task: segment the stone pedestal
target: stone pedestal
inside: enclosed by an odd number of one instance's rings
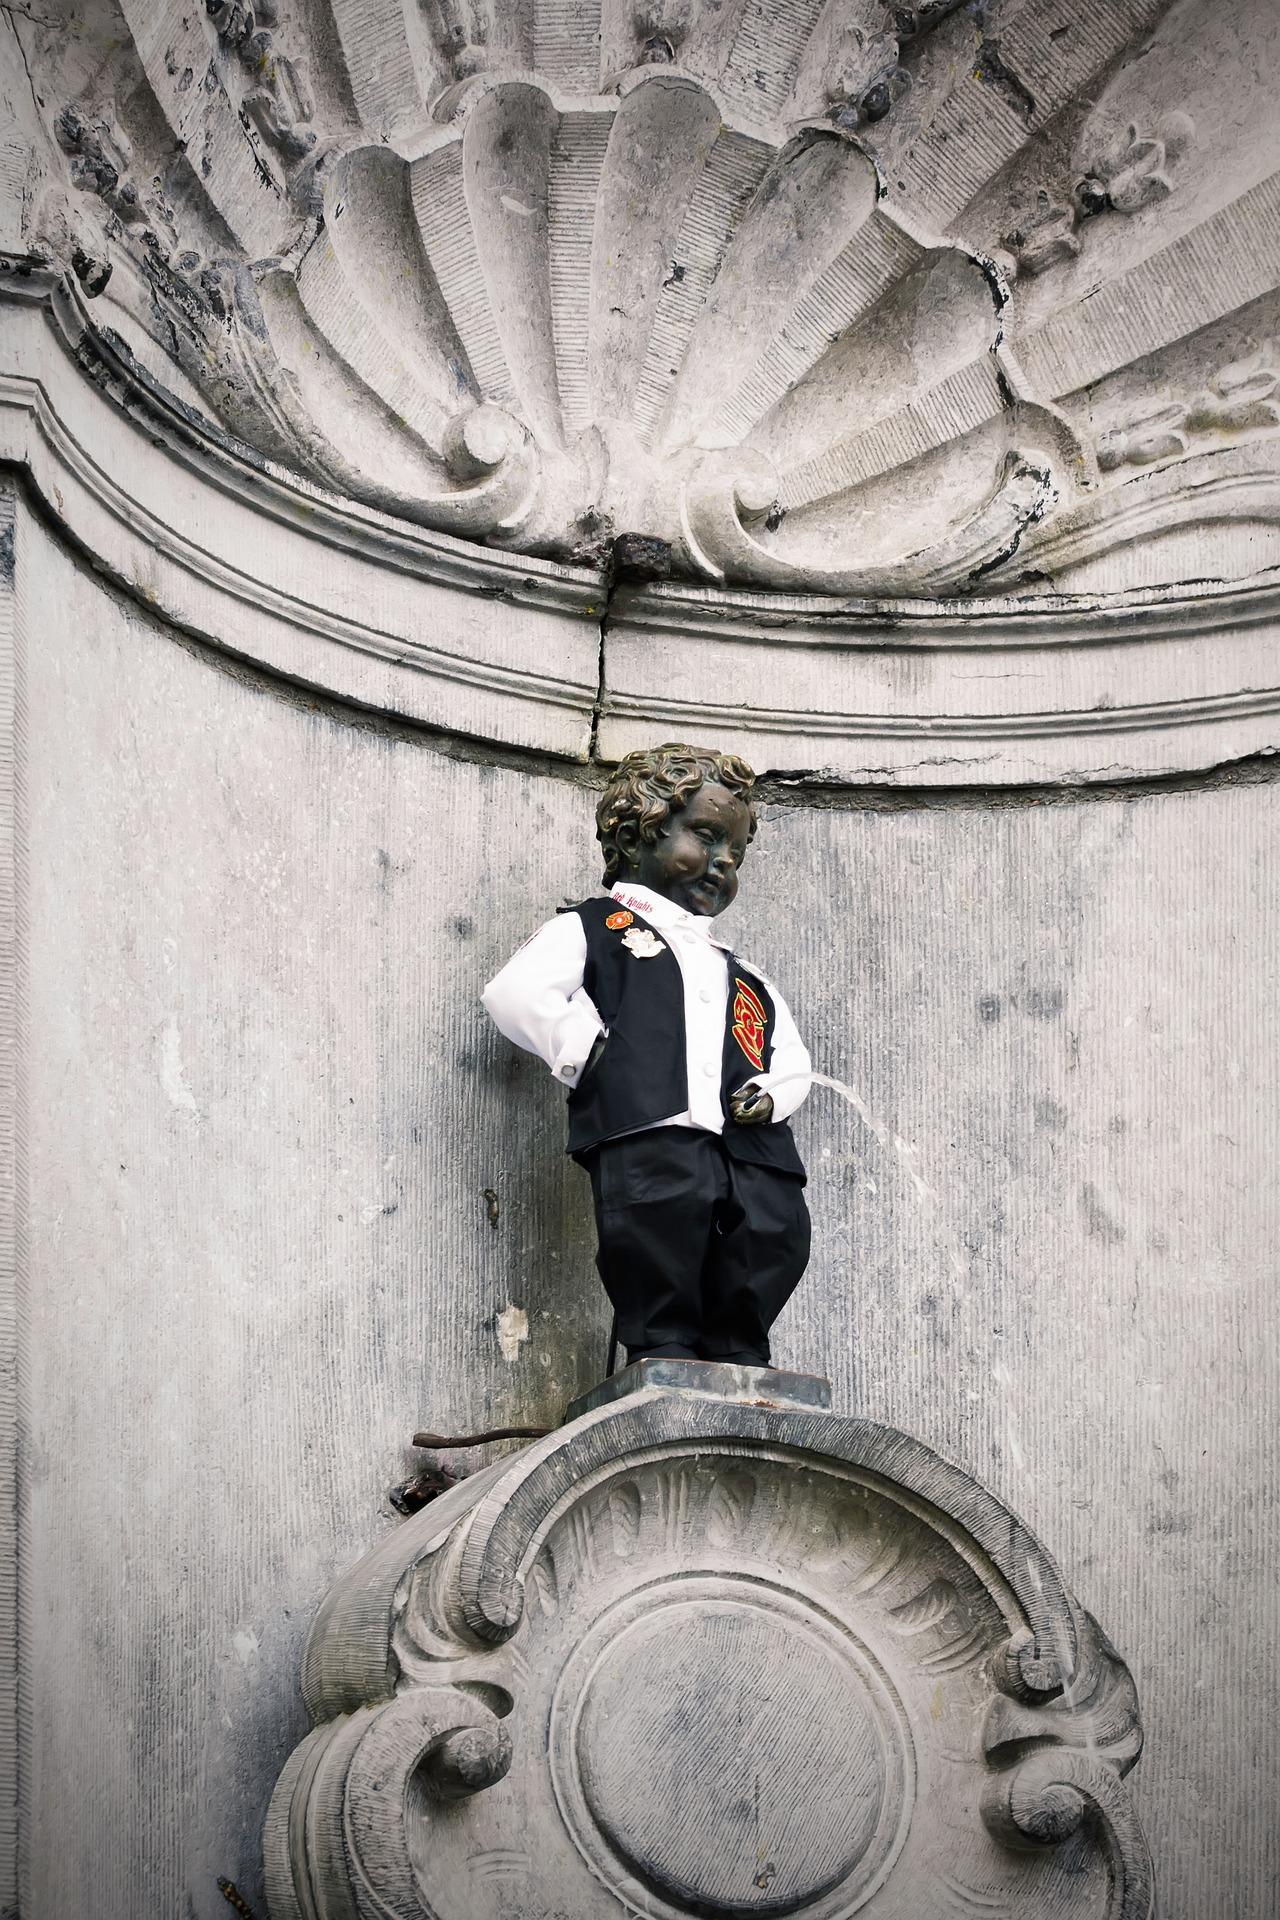
[[[316,1728],[287,1762],[265,1832],[271,1920],[603,1920],[603,1916],[902,1915],[1148,1916],[1154,1911],[1150,1860],[1122,1780],[1142,1748],[1136,1695],[1128,1670],[1019,1521],[971,1479],[901,1432],[826,1411],[824,1383],[754,1370],[657,1364],[621,1375],[554,1434],[490,1466],[416,1517],[357,1565],[324,1601],[306,1651],[303,1686]]]

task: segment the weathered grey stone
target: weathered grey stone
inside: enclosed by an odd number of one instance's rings
[[[1092,781],[1216,766],[1234,757],[1280,748],[1280,690],[1276,689],[1277,587],[1212,581],[1110,601],[870,602],[668,585],[607,584],[599,574],[427,533],[351,503],[321,498],[285,474],[262,470],[148,387],[116,350],[87,331],[82,300],[29,266],[0,277],[8,376],[0,385],[0,449],[102,571],[181,629],[299,682],[372,709],[478,739],[584,759],[596,748],[610,758],[660,734],[719,738],[759,766],[874,784],[932,786]],[[1225,501],[1238,500],[1239,450],[1226,450],[1220,472]]]
[[[302,1639],[318,1599],[360,1552],[397,1526],[384,1495],[417,1464],[404,1444],[416,1426],[552,1425],[604,1368],[608,1313],[592,1268],[587,1183],[562,1154],[557,1090],[488,1033],[474,993],[542,911],[596,883],[589,791],[403,733],[190,648],[87,570],[20,499],[16,574],[26,645],[19,762],[25,783],[27,1004],[25,1237],[19,1247],[24,1644],[25,1920],[225,1912],[216,1877],[233,1879],[262,1920],[259,1837],[270,1788],[305,1724],[296,1686]],[[1136,1785],[1169,1920],[1216,1912],[1269,1920],[1275,1874],[1276,1495],[1257,1434],[1275,1422],[1277,973],[1280,827],[1276,785],[1245,769],[1191,787],[876,805],[807,788],[767,805],[726,934],[779,979],[824,1067],[858,1090],[872,1125],[820,1088],[797,1121],[816,1230],[811,1272],[775,1332],[779,1365],[829,1375],[836,1408],[917,1433],[1024,1516],[1136,1666],[1149,1742]]]
[[[353,1569],[325,1600],[307,1646],[303,1683],[316,1728],[285,1766],[266,1826],[272,1920],[395,1915],[401,1920],[524,1920],[544,1916],[900,1913],[935,1900],[1037,1917],[1092,1913],[1107,1882],[1113,1920],[1147,1920],[1154,1910],[1150,1859],[1122,1782],[1142,1748],[1136,1698],[1128,1671],[1022,1526],[976,1484],[903,1433],[814,1411],[655,1384],[608,1402],[450,1493]],[[1053,1852],[1089,1819],[1089,1842],[1061,1865]]]
[[[904,598],[1126,589],[1187,579],[1256,577],[1276,563],[1275,303],[1280,150],[1270,110],[1278,74],[1267,0],[1221,10],[1198,0],[1090,0],[1061,31],[1018,3],[996,17],[953,5],[798,5],[778,33],[762,0],[648,11],[581,0],[523,9],[427,7],[405,0],[314,7],[288,0],[257,16],[242,0],[205,10],[94,0],[63,33],[18,10],[11,31],[39,98],[12,147],[41,191],[10,192],[24,244],[55,257],[138,362],[208,419],[309,483],[419,525],[569,561],[600,562],[615,532],[649,537],[691,578],[770,590]]]
[[[1275,1424],[1277,975],[1276,638],[1277,57],[1270,7],[1090,0],[1059,18],[1038,5],[903,9],[739,4],[442,6],[379,0],[293,0],[257,8],[31,1],[0,18],[0,456],[14,484],[16,575],[0,580],[0,932],[14,996],[0,1005],[0,1153],[14,1174],[0,1293],[0,1471],[17,1483],[0,1580],[0,1904],[32,1920],[226,1914],[220,1876],[263,1911],[258,1835],[271,1784],[304,1727],[292,1680],[314,1603],[361,1548],[387,1535],[414,1425],[549,1424],[600,1375],[607,1340],[580,1177],[560,1156],[554,1092],[482,1030],[474,988],[544,912],[596,883],[589,794],[610,755],[664,733],[735,746],[772,775],[760,833],[786,886],[748,875],[735,938],[783,981],[821,1064],[854,1088],[865,1120],[819,1089],[801,1120],[817,1233],[812,1272],[779,1330],[781,1363],[829,1373],[835,1406],[920,1434],[1026,1516],[1140,1667],[1149,1746],[1138,1787],[1169,1920],[1270,1920],[1278,1878],[1275,1494],[1256,1436]],[[441,1755],[441,1793],[501,1769],[503,1744],[467,1734]],[[614,531],[636,536],[673,577],[647,589],[605,564]],[[823,245],[861,219],[841,281],[805,281]],[[797,349],[796,381],[751,425],[758,383]],[[753,168],[786,202],[748,216]],[[719,228],[703,162],[725,163]]]
[[[25,638],[14,591],[17,503],[12,481],[0,480],[0,1781],[6,1784],[0,1807],[0,1913],[18,1911],[19,1650],[20,1458],[25,1409],[27,1356],[23,1349],[27,1236],[26,978],[27,895],[25,785]]]

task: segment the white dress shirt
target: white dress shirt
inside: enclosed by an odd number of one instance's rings
[[[540,1057],[564,1086],[576,1085],[597,1036],[607,1030],[583,985],[587,951],[586,933],[579,915],[568,911],[543,924],[484,989],[481,1000],[504,1036]],[[678,961],[683,982],[689,1106],[658,1123],[722,1132],[721,1084],[728,990],[728,948],[713,936],[711,917],[690,914],[665,897],[621,881],[611,889],[611,896],[662,934]],[[775,1008],[771,1069],[746,1083],[771,1094],[775,1123],[790,1117],[809,1093],[811,1061],[787,1006],[773,984],[753,965],[750,971],[766,983]]]

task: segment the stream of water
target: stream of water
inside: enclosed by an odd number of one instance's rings
[[[777,1087],[799,1078],[833,1091],[849,1104],[886,1152],[891,1152],[910,1181],[922,1211],[932,1214],[935,1229],[947,1253],[954,1278],[957,1300],[967,1302],[967,1266],[955,1235],[948,1225],[941,1196],[922,1176],[916,1163],[918,1148],[890,1130],[886,1124],[875,1117],[854,1087],[831,1076],[814,1071],[786,1075],[770,1084]]]
[[[947,1252],[955,1280],[955,1295],[961,1304],[967,1302],[967,1268],[960,1246],[944,1215],[942,1198],[920,1173],[915,1158],[918,1150],[873,1115],[855,1087],[818,1071],[785,1076],[772,1085],[780,1085],[797,1078],[831,1090],[851,1105],[865,1126],[886,1152],[891,1152],[910,1181],[920,1206],[932,1214],[937,1234]],[[1033,1479],[1020,1443],[1013,1406],[1013,1380],[1005,1363],[996,1361],[991,1374],[1005,1406],[1005,1444],[1019,1477],[1033,1484]],[[1075,1660],[1064,1620],[1058,1621],[1058,1656],[1064,1675],[1071,1675]],[[1087,1714],[1082,1721],[1084,1747],[1092,1754],[1096,1749],[1096,1739]],[[1067,1686],[1064,1703],[1076,1718],[1079,1711]],[[1033,1562],[1027,1561],[1028,1574],[1038,1586],[1038,1577]]]

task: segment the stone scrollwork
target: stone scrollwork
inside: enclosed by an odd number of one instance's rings
[[[1099,149],[1074,185],[1068,204],[1058,204],[1044,188],[1038,192],[1035,211],[1018,227],[1002,237],[1012,268],[1034,276],[1080,255],[1083,223],[1106,211],[1132,215],[1172,194],[1174,175],[1196,138],[1194,121],[1187,114],[1174,111],[1161,116],[1148,136],[1135,123],[1127,124]]]
[[[375,1549],[324,1600],[304,1658],[304,1691],[315,1725],[281,1774],[266,1830],[272,1920],[603,1920],[603,1916],[805,1915],[814,1920],[919,1911],[1150,1920],[1151,1866],[1124,1783],[1142,1742],[1129,1672],[1025,1529],[983,1489],[902,1433],[830,1414],[770,1384],[785,1378],[715,1369],[727,1377],[692,1390],[651,1382],[580,1413],[560,1430],[457,1486]]]
[[[49,138],[45,184],[26,215],[30,249],[80,279],[93,326],[219,431],[337,498],[443,533],[605,572],[618,535],[667,543],[674,577],[725,587],[913,599],[1061,587],[1049,555],[1074,553],[1072,580],[1151,584],[1124,535],[1133,494],[1129,472],[1260,418],[1250,394],[1213,394],[1210,375],[1257,350],[1255,301],[1275,289],[1273,176],[1260,180],[1246,128],[1221,155],[1222,127],[1201,96],[1210,64],[1166,19],[1162,0],[1095,0],[1087,33],[1044,31],[1034,8],[798,0],[777,16],[767,0],[375,0],[210,0],[207,9],[89,0],[66,36],[14,17]],[[1173,578],[1184,578],[1197,527],[1230,567],[1267,568],[1269,551],[1226,530],[1188,474],[1180,491],[1139,478]],[[1020,406],[1052,414],[1080,448],[1095,445],[1095,396],[1137,431],[1056,464],[1050,481],[1016,421]],[[1176,423],[1152,358],[1216,329],[1224,349],[1187,383],[1216,402]],[[1232,488],[1236,525],[1269,515],[1267,483]],[[495,465],[452,459],[460,438],[504,443]],[[1116,235],[1130,220],[1140,235],[1130,257]],[[1205,201],[1206,167],[1226,185]]]
[[[1275,339],[1268,339],[1251,357],[1219,367],[1195,397],[1158,402],[1104,434],[1098,445],[1098,463],[1105,471],[1128,466],[1140,468],[1186,455],[1196,442],[1204,446],[1209,437],[1236,440],[1280,426],[1280,356]]]
[[[54,515],[108,576],[196,636],[336,694],[481,740],[610,759],[660,734],[721,738],[761,766],[861,784],[1107,782],[1211,767],[1277,747],[1276,579],[1280,561],[1280,181],[1266,109],[1280,88],[1280,45],[1263,0],[1234,11],[1154,0],[1081,0],[1073,21],[1047,28],[1038,5],[727,0],[218,0],[208,7],[88,0],[59,28],[18,9],[4,29],[18,46],[0,138],[0,436]],[[452,583],[448,615],[425,620],[404,583],[419,576]],[[498,622],[483,594],[522,611]],[[243,511],[270,533],[244,539]]]
[[[1006,556],[1043,547],[1057,521],[1088,528],[1089,560],[1114,550],[1108,512],[1127,510],[1105,475],[1185,430],[1161,419],[1100,468],[1084,457],[1056,465],[1050,483],[1013,419],[1020,405],[1055,413],[1082,445],[1096,438],[1081,392],[1238,311],[1277,280],[1263,246],[1244,275],[1216,276],[1203,263],[1231,250],[1224,209],[1172,236],[1185,268],[1148,243],[1196,138],[1196,68],[1188,52],[1176,96],[1111,98],[1164,12],[1159,0],[1089,0],[1081,30],[1044,35],[1028,5],[989,11],[945,1],[788,6],[782,29],[765,0],[525,0],[506,8],[485,0],[213,0],[203,9],[92,0],[67,36],[16,21],[45,112],[49,183],[30,222],[30,248],[77,275],[99,328],[219,430],[337,497],[430,529],[555,560],[605,568],[616,535],[665,541],[675,575],[720,586],[923,599],[985,592],[993,574],[1020,583]],[[1176,301],[1116,284],[1112,322],[1096,325],[1098,288],[1072,284],[1084,223],[1102,214],[1142,215],[1143,258],[1109,261],[1104,277],[1177,284]],[[1176,534],[1201,495],[1170,509],[1153,489],[1155,518]],[[1222,360],[1243,360],[1256,344],[1244,319]],[[493,463],[450,451],[473,441],[502,448]],[[1052,130],[1073,115],[1084,122],[1070,150]],[[1236,206],[1270,190],[1251,173]],[[1013,351],[1025,375],[1011,386],[1001,360]],[[1005,191],[1018,168],[1039,192]],[[1083,513],[1101,480],[1102,513]]]
[[[1092,1617],[1076,1609],[1075,1664],[1069,1681],[1053,1698],[1036,1703],[1008,1649],[991,1667],[1001,1692],[988,1711],[982,1744],[988,1762],[996,1770],[985,1783],[982,1816],[992,1834],[1008,1846],[1036,1849],[1058,1846],[1087,1822],[1100,1837],[1106,1853],[1112,1888],[1107,1920],[1146,1920],[1155,1911],[1151,1858],[1122,1779],[1140,1757],[1143,1740],[1136,1690],[1129,1670]]]
[[[915,591],[941,596],[969,591],[988,572],[1011,561],[1027,532],[1051,509],[1058,496],[1049,457],[1041,451],[1011,452],[1002,461],[990,497],[964,520],[930,544],[880,566],[859,564],[854,553],[828,552],[822,563],[770,549],[753,536],[752,521],[766,525],[777,494],[760,470],[709,480],[702,474],[686,492],[683,528],[685,549],[705,573],[762,586],[807,589],[821,583],[836,592],[867,596],[894,596]]]

